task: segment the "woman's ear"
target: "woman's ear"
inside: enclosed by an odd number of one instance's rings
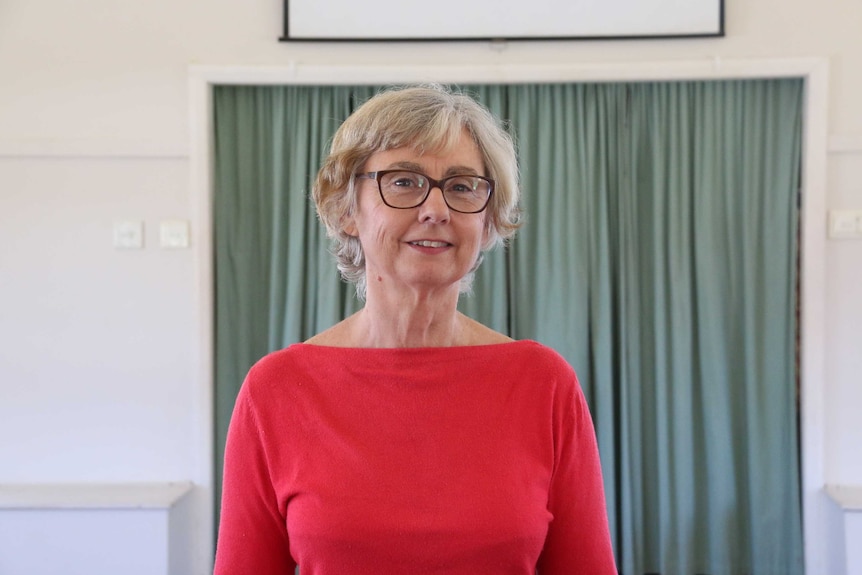
[[[358,237],[358,230],[355,223],[355,220],[352,214],[347,214],[342,217],[340,223],[342,232],[349,236],[354,237]]]

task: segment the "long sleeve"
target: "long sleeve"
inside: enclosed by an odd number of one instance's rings
[[[226,444],[222,504],[214,575],[254,574],[259,575],[292,575],[296,566],[290,553],[285,520],[273,485],[265,439],[258,424],[248,385],[244,385],[239,394],[231,420]]]
[[[555,449],[555,466],[550,485],[548,506],[553,516],[538,566],[538,575],[618,575],[609,533],[599,455],[591,417],[580,387],[575,380],[573,385],[559,385],[553,420]]]

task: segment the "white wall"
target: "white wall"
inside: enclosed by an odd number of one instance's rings
[[[751,0],[727,3],[726,38],[699,40],[510,43],[502,47],[482,43],[370,44],[280,44],[282,9],[278,0],[255,4],[238,0],[149,1],[81,0],[77,2],[9,0],[0,4],[0,423],[0,482],[145,481],[191,480],[207,486],[209,453],[202,453],[200,428],[208,407],[200,405],[196,363],[202,352],[195,314],[201,298],[192,273],[199,257],[194,250],[162,250],[156,245],[160,220],[191,218],[194,200],[189,183],[189,65],[288,66],[295,63],[315,65],[495,65],[814,57],[829,59],[829,127],[828,186],[823,192],[828,209],[862,209],[862,4],[848,0]],[[862,240],[827,241],[825,257],[825,408],[822,426],[825,439],[823,473],[830,483],[862,484],[862,430],[857,415],[862,407],[862,288]],[[140,219],[146,222],[146,247],[141,251],[118,251],[111,246],[111,226],[114,219]],[[210,535],[205,522],[205,491],[200,496],[202,558]],[[207,571],[204,557],[196,573]]]

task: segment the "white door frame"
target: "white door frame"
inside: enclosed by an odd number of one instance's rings
[[[200,489],[200,552],[204,558],[212,557],[212,507],[209,503],[213,486],[213,317],[212,164],[213,153],[212,94],[215,85],[316,85],[401,84],[419,82],[438,82],[451,84],[716,80],[797,77],[804,80],[802,168],[801,251],[801,429],[803,526],[806,575],[826,575],[829,563],[824,466],[825,344],[825,312],[826,196],[828,137],[828,60],[819,58],[752,60],[748,59],[711,61],[612,63],[545,65],[426,66],[328,66],[295,64],[279,67],[195,66],[189,70],[191,129],[190,179],[195,249],[198,339],[195,378],[198,411],[195,416],[197,454],[196,481]]]

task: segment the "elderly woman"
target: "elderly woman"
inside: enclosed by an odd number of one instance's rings
[[[312,192],[320,217],[329,232],[342,276],[355,284],[366,304],[359,312],[305,342],[268,355],[252,368],[239,394],[229,430],[225,459],[223,503],[215,570],[217,574],[290,575],[298,564],[302,574],[502,574],[615,575],[596,443],[590,415],[572,369],[556,352],[533,341],[515,341],[457,312],[456,306],[484,252],[510,237],[518,226],[518,174],[513,142],[487,110],[468,97],[432,86],[386,91],[366,102],[338,129]]]

